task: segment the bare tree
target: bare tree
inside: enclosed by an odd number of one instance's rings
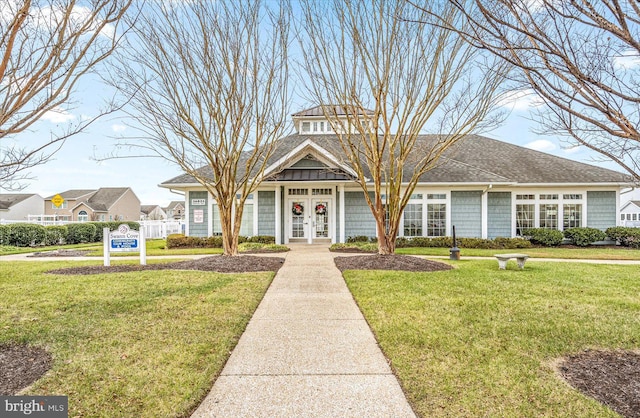
[[[467,135],[495,125],[496,119],[490,116],[502,77],[503,66],[494,66],[482,60],[478,52],[456,34],[438,27],[414,23],[428,19],[428,14],[400,1],[368,0],[336,0],[331,3],[308,1],[304,3],[306,37],[302,48],[312,96],[321,104],[338,138],[344,159],[354,170],[367,202],[376,222],[379,254],[393,254],[402,213],[422,176],[436,165],[440,157],[451,147]],[[434,4],[443,20],[454,22],[460,15],[453,7]],[[344,126],[337,121],[338,110],[344,110],[347,119]],[[422,136],[428,130],[439,132],[436,136]]]
[[[83,130],[99,116],[66,123],[60,132],[51,132],[50,138],[29,146],[19,139],[19,135],[27,131],[48,112],[63,112],[70,105],[79,81],[92,72],[112,53],[117,44],[120,22],[130,6],[132,0],[88,0],[84,1],[64,0],[0,0],[0,189],[19,189],[23,187],[22,181],[29,178],[28,170],[49,160],[69,137]]]
[[[133,96],[128,113],[142,134],[135,142],[129,137],[127,144],[178,164],[184,172],[194,177],[214,197],[220,216],[224,255],[238,255],[238,240],[245,201],[260,183],[268,158],[272,155],[276,141],[286,130],[288,95],[287,83],[288,77],[289,9],[283,4],[275,8],[268,8],[263,1],[221,2],[162,2],[147,8],[137,23],[135,34],[126,53],[121,55],[115,73],[115,85],[128,96]]]
[[[450,0],[450,4],[464,14],[464,19],[458,22],[438,21],[440,25],[455,30],[476,46],[491,52],[516,68],[517,82],[535,92],[545,104],[536,115],[542,133],[563,134],[571,145],[582,145],[616,162],[633,176],[636,181],[640,181],[640,5],[637,1],[601,0],[597,1],[581,0],[562,1],[546,0]]]

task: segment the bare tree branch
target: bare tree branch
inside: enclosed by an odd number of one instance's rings
[[[285,2],[272,9],[261,1],[237,2],[174,2],[149,5],[139,19],[127,49],[122,51],[113,70],[113,84],[131,100],[127,112],[132,119],[131,126],[142,133],[137,139],[127,138],[124,145],[140,153],[152,153],[180,166],[184,172],[191,175],[211,193],[219,209],[225,255],[238,255],[238,238],[245,201],[258,186],[268,158],[273,154],[276,140],[284,134],[288,115],[288,59],[290,10]]]
[[[310,0],[303,2],[305,18],[303,26],[307,35],[302,47],[306,68],[310,75],[308,86],[313,98],[321,105],[339,139],[343,157],[357,174],[357,179],[376,221],[380,254],[393,253],[402,213],[421,177],[434,167],[444,152],[466,136],[495,126],[497,120],[491,113],[506,66],[484,61],[480,53],[456,34],[443,28],[416,23],[429,19],[429,15],[403,2],[375,0],[350,0],[319,3]],[[431,3],[431,12],[452,23],[460,19],[460,13],[454,7]],[[341,126],[337,120],[337,110],[344,110],[347,119],[346,126]],[[426,131],[439,132],[438,136],[423,137]]]
[[[121,33],[120,23],[131,4],[132,0],[88,0],[84,1],[34,0],[0,0],[0,7],[0,56],[0,189],[18,189],[23,187],[22,180],[29,179],[28,170],[49,160],[68,138],[83,130],[98,117],[66,123],[61,132],[51,132],[49,139],[35,145],[27,146],[21,144],[19,135],[30,129],[34,124],[49,112],[62,112],[69,106],[79,81],[94,71],[116,48]],[[112,103],[101,115],[115,110]]]
[[[457,22],[446,22],[432,14],[438,25],[456,31],[479,48],[487,50],[517,68],[515,79],[522,87],[532,89],[547,105],[535,114],[542,133],[562,134],[571,145],[582,145],[616,162],[640,182],[640,7],[636,1],[614,0],[589,1],[517,0],[450,0],[450,4],[463,13],[464,19]],[[425,10],[426,2],[413,2],[418,9]]]

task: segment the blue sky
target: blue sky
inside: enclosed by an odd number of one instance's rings
[[[181,200],[182,196],[172,193],[166,189],[158,187],[159,183],[181,174],[177,165],[158,158],[133,158],[96,161],[94,156],[104,156],[112,153],[118,136],[136,135],[121,116],[107,116],[90,126],[86,131],[70,138],[52,160],[31,170],[34,180],[27,181],[26,193],[37,193],[45,197],[71,189],[96,189],[102,187],[131,187],[143,204],[158,204],[165,206],[172,200]],[[531,95],[516,94],[509,100],[504,102],[504,107],[510,111],[509,116],[501,127],[485,135],[496,139],[575,160],[621,171],[614,163],[597,161],[599,156],[583,147],[566,149],[558,137],[537,135],[532,130],[534,123],[529,120],[531,109],[538,105]],[[74,103],[65,111],[50,114],[32,126],[30,131],[17,135],[16,141],[27,146],[49,136],[56,126],[75,121],[87,116],[94,116],[110,95],[109,90],[97,80],[84,80],[78,88]],[[296,112],[312,105],[298,90],[292,100],[291,113]],[[640,64],[637,58],[630,57],[632,61],[625,64],[634,66]],[[627,200],[632,194],[626,194],[622,200]],[[640,199],[640,193],[633,197]]]
[[[172,200],[182,200],[180,196],[156,185],[180,174],[180,170],[177,166],[159,158],[133,158],[96,161],[93,156],[104,156],[114,151],[115,138],[122,135],[133,134],[132,129],[126,125],[123,119],[114,115],[105,117],[89,127],[87,131],[70,138],[50,162],[35,168],[31,172],[36,179],[29,181],[24,193],[37,193],[45,197],[70,189],[95,189],[101,187],[131,187],[143,204],[158,204],[165,206]],[[511,111],[503,125],[486,135],[496,139],[563,157],[616,170],[621,171],[614,163],[604,163],[597,161],[598,155],[582,147],[566,149],[557,137],[536,135],[532,130],[534,123],[529,119],[531,107],[537,105],[530,96],[518,95],[504,105]],[[85,83],[85,87],[78,92],[78,101],[85,99],[67,112],[52,114],[35,124],[32,130],[15,139],[23,143],[49,136],[51,130],[61,123],[95,113],[102,105],[99,92],[105,92],[104,88],[97,83]],[[293,100],[292,112],[300,110],[310,103],[304,97],[299,96]],[[627,194],[622,200],[627,201]]]

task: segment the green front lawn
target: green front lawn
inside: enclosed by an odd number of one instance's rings
[[[53,262],[41,263],[19,262],[2,262],[0,278],[0,343],[24,343],[45,348],[53,355],[53,369],[27,391],[31,395],[69,395],[70,416],[137,417],[184,416],[194,409],[208,392],[273,278],[273,273],[224,274],[198,271],[175,271],[169,270],[93,275],[50,275],[43,272],[55,268],[94,264],[89,262]]]
[[[422,416],[505,416],[592,417],[617,416],[613,411],[573,389],[557,376],[553,364],[560,357],[590,349],[638,349],[640,345],[640,283],[637,266],[594,265],[570,263],[528,263],[523,271],[511,268],[500,272],[494,260],[464,260],[456,263],[456,269],[444,272],[418,273],[379,271],[347,271],[344,275],[349,287],[367,319],[417,413]]]

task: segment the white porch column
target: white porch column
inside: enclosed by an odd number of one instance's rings
[[[282,241],[281,230],[281,225],[280,221],[281,217],[281,211],[280,190],[280,186],[276,186],[275,191],[275,242],[278,244],[287,244]]]
[[[287,244],[282,239],[282,235],[280,232],[281,229],[280,220],[282,216],[282,206],[280,203],[280,186],[276,186],[276,224],[276,244]]]
[[[190,227],[189,229],[190,221],[189,211],[190,207],[190,191],[188,190],[186,191],[185,192],[185,211],[184,215],[185,229],[185,236],[189,236],[190,232]]]
[[[214,200],[212,194],[209,192],[207,192],[207,202],[206,212],[208,213],[207,222],[207,236],[212,236],[213,234],[213,204]]]
[[[481,233],[483,239],[488,239],[488,192],[483,192],[481,200],[481,217],[482,229]]]
[[[345,240],[345,196],[344,183],[339,186],[339,203],[340,207],[339,216],[339,242],[344,244]]]
[[[253,236],[257,236],[258,234],[259,227],[258,222],[258,203],[259,205],[258,197],[259,192],[256,189],[253,193],[253,211],[252,215],[253,219],[253,228],[252,232]]]

